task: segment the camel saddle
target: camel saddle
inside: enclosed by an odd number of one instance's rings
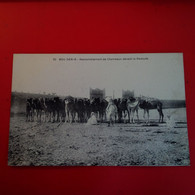
[[[138,105],[139,101],[137,100],[133,102],[128,102],[128,106],[132,108],[136,107]]]

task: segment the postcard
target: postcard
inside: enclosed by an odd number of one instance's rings
[[[8,166],[186,166],[190,165],[186,111],[183,53],[146,53],[144,54],[14,54],[11,99],[9,141]]]

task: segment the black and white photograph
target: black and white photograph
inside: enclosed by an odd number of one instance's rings
[[[190,166],[190,160],[188,138],[185,91],[183,53],[146,53],[144,54],[14,54],[13,63],[9,140],[8,166]]]

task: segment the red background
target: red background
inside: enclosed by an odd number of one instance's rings
[[[193,123],[195,112],[193,87],[195,83],[195,10],[195,2],[187,0],[169,0],[110,1],[94,1],[44,1],[40,2],[36,1],[20,1],[0,2],[0,82],[1,86],[0,95],[0,194],[110,194],[114,195],[127,194],[147,194],[186,195],[195,194],[195,132]],[[144,53],[169,52],[184,52],[184,62],[188,123],[191,165],[190,167],[19,167],[7,167],[7,160],[9,127],[9,114],[13,53]]]

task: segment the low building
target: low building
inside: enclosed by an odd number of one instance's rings
[[[133,91],[127,90],[122,90],[122,98],[127,98],[134,97],[134,89]]]
[[[96,98],[100,98],[100,100],[104,99],[105,97],[105,89],[102,90],[97,88],[95,89],[90,88],[90,99]]]

